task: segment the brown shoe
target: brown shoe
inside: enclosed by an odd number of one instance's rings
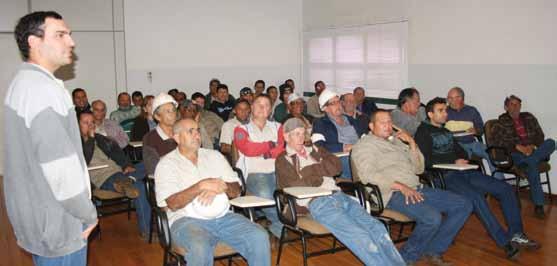
[[[118,180],[113,183],[114,188],[116,192],[122,193],[126,195],[126,197],[134,199],[138,197],[139,197],[139,190],[133,186],[133,181],[130,179],[124,179],[122,180]]]
[[[424,258],[427,262],[428,265],[439,266],[452,266],[453,264],[444,260],[441,255],[428,255],[424,256]]]

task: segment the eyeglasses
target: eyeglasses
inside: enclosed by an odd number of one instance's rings
[[[340,101],[338,100],[334,100],[336,101],[327,102],[326,105],[327,106],[332,106],[340,104]]]

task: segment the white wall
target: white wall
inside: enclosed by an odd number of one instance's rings
[[[82,87],[88,91],[89,100],[102,99],[106,102],[109,110],[115,109],[116,105],[117,88],[124,91],[126,87],[125,72],[125,48],[123,35],[123,0],[100,0],[96,1],[78,0],[69,1],[65,0],[33,0],[29,1],[15,0],[0,0],[0,51],[2,60],[0,60],[0,94],[2,98],[2,108],[0,108],[0,123],[4,128],[3,115],[3,99],[10,82],[22,61],[21,60],[13,34],[14,27],[20,17],[32,11],[45,10],[54,10],[61,14],[73,32],[72,36],[76,43],[75,53],[78,58],[73,65],[55,73],[60,78],[65,80],[66,88],[70,91],[77,87]],[[3,173],[3,140],[3,130],[0,130],[0,173]]]
[[[196,90],[207,94],[209,79],[218,78],[229,86],[230,92],[237,96],[241,88],[245,86],[252,87],[255,80],[262,79],[269,85],[278,85],[288,78],[299,80],[301,56],[301,1],[297,0],[274,1],[270,0],[246,0],[226,1],[208,0],[204,1],[186,0],[171,0],[160,2],[148,0],[126,1],[125,12],[126,45],[128,86],[130,90],[141,89],[150,93],[155,93],[176,87],[185,91],[189,96]],[[150,71],[152,79],[147,78]]]
[[[466,91],[466,102],[477,106],[485,120],[496,118],[503,110],[503,98],[513,93],[523,98],[523,109],[534,113],[538,118],[547,136],[557,138],[557,110],[554,106],[554,99],[557,95],[557,39],[554,28],[557,23],[557,2],[549,0],[522,1],[518,0],[467,1],[447,0],[376,0],[372,1],[358,0],[326,0],[305,0],[303,6],[304,30],[311,30],[323,28],[361,25],[406,19],[409,21],[409,86],[415,86],[421,91],[424,102],[436,96],[446,96],[447,90],[453,86],[460,86]],[[557,174],[555,170],[551,172],[553,191],[557,191]],[[557,153],[552,158],[552,165],[557,165]]]

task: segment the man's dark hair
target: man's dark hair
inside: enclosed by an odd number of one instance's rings
[[[435,97],[435,98],[431,100],[427,103],[425,108],[426,112],[426,114],[430,112],[433,112],[435,104],[442,104],[446,105],[446,103],[447,103],[445,98],[437,97]]]
[[[293,83],[294,83],[293,79],[290,79],[290,78],[286,80],[285,79],[284,83],[288,83],[289,81]]]
[[[80,88],[75,88],[72,92],[72,97],[73,99],[78,92],[82,92],[86,93],[84,89]]]
[[[365,95],[365,91],[363,87],[358,87],[354,88],[353,92],[355,95],[356,91],[360,90],[364,92]]]
[[[120,94],[119,92],[117,99],[121,99],[119,98],[126,95],[129,97],[130,96],[129,93],[125,92],[121,92]]]
[[[506,97],[504,103],[505,108],[509,103],[511,100],[515,100],[519,102],[520,103],[522,103],[522,100],[518,97],[514,95],[509,95],[511,96]]]
[[[192,94],[191,99],[194,100],[198,99],[199,98],[205,98],[205,97],[202,93],[198,92],[194,92],[196,93]]]
[[[419,94],[418,90],[412,87],[408,88],[403,89],[400,93],[399,93],[397,106],[400,107],[404,104],[416,94]]]
[[[248,107],[251,106],[248,100],[244,99],[240,99],[238,100],[237,100],[234,106],[234,108],[238,107],[241,104],[246,104]]]
[[[88,114],[93,116],[93,112],[90,110],[86,110],[82,111],[77,114],[78,118],[78,121],[81,121],[82,117],[84,114]]]
[[[29,36],[35,36],[40,38],[44,38],[44,24],[47,18],[51,18],[59,20],[63,19],[61,15],[53,11],[38,11],[26,15],[21,18],[18,22],[15,28],[14,35],[20,52],[23,59],[26,61],[29,59],[30,47],[28,41]]]
[[[379,108],[377,109],[373,112],[372,113],[370,117],[370,122],[375,122],[376,116],[377,114],[382,113],[389,113],[390,115],[390,111],[385,109]]]
[[[324,86],[324,82],[320,80],[318,82],[317,80],[314,84],[314,88],[318,88],[316,87],[320,84],[323,84]]]
[[[219,84],[217,87],[217,92],[221,89],[226,89],[228,92],[228,86],[225,84]]]
[[[174,94],[179,92],[180,91],[176,88],[174,88],[170,90],[167,92],[169,95],[174,95]]]
[[[276,89],[278,93],[278,89],[274,86],[270,85],[272,86],[267,87],[266,92],[268,95],[270,91],[270,90],[274,89],[275,91]]]
[[[254,83],[254,87],[258,84],[262,84],[265,89],[265,82],[262,80],[258,80]]]
[[[132,98],[141,97],[143,97],[143,95],[141,91],[134,91],[132,94]]]
[[[215,78],[214,78],[210,80],[209,85],[209,86],[213,83],[217,83],[217,87],[220,83],[220,80]]]

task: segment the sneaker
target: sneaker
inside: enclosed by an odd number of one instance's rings
[[[534,211],[534,216],[539,219],[544,219],[545,217],[545,215],[543,205],[536,205]]]
[[[508,259],[511,260],[516,260],[518,257],[520,252],[518,248],[514,247],[509,241],[503,248],[505,252]]]
[[[440,266],[452,266],[453,264],[449,262],[445,261],[441,255],[427,255],[425,256],[424,257],[426,261],[427,261],[429,265]]]
[[[511,241],[511,245],[512,245],[517,248],[522,249],[531,250],[535,250],[540,249],[541,245],[535,241],[530,239],[523,233],[517,233],[512,237]]]
[[[122,180],[118,180],[113,183],[113,186],[116,192],[125,194],[127,196],[126,197],[134,199],[138,197],[139,197],[139,190],[133,186],[133,181],[130,179],[124,179]]]

